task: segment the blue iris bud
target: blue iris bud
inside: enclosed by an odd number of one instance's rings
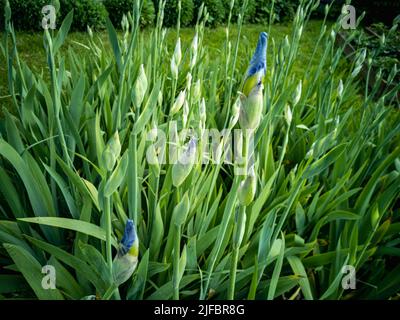
[[[263,86],[262,81],[265,75],[267,66],[266,57],[267,44],[268,36],[266,32],[261,32],[258,41],[257,46],[245,76],[245,79],[242,91],[243,94],[241,100],[241,110],[239,120],[242,129],[256,129],[258,126],[261,118],[263,102]]]
[[[113,277],[115,284],[119,286],[130,278],[136,268],[138,261],[139,243],[134,222],[128,218],[127,224],[126,222],[125,230],[118,249],[117,254],[113,262]]]

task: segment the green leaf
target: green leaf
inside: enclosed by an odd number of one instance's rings
[[[5,243],[3,245],[6,250],[15,263],[22,274],[39,299],[44,300],[64,300],[64,298],[57,288],[53,289],[44,289],[42,285],[42,280],[46,275],[42,271],[42,267],[38,261],[29,253],[24,249],[18,246],[13,245]]]
[[[299,281],[300,286],[304,295],[305,299],[309,300],[313,300],[313,297],[310,285],[307,274],[301,261],[297,256],[288,256],[287,259],[292,269],[295,274],[301,276],[301,278]]]
[[[21,218],[17,220],[26,222],[39,224],[62,228],[71,230],[75,231],[92,236],[103,241],[106,241],[106,232],[101,228],[93,224],[84,221],[72,219],[65,218],[49,217],[37,217],[33,218]],[[117,247],[117,242],[113,237],[112,241],[113,247]]]
[[[303,175],[304,180],[305,179],[309,179],[314,176],[320,173],[330,166],[341,154],[345,151],[347,144],[344,143],[337,146],[331,150],[325,155],[321,158],[315,162],[310,165],[305,171]]]
[[[111,176],[105,185],[104,190],[104,196],[106,197],[110,197],[118,188],[121,184],[123,180],[126,176],[126,174],[128,166],[128,152],[125,152]]]
[[[153,113],[155,108],[157,105],[157,100],[159,95],[161,84],[161,80],[158,80],[154,87],[146,104],[142,112],[132,128],[132,134],[138,135],[136,134],[138,134],[144,130],[146,125],[150,119]]]
[[[0,293],[12,293],[28,291],[29,287],[28,288],[27,283],[24,277],[20,275],[16,275],[0,274]]]
[[[77,273],[82,274],[82,276],[93,284],[97,290],[103,292],[107,290],[108,286],[97,276],[93,269],[88,266],[84,261],[55,246],[40,240],[36,239],[32,237],[26,236],[26,237],[32,244],[41,249],[53,255],[59,260],[63,262],[73,268],[74,268]]]
[[[54,54],[56,53],[63,44],[69,32],[73,19],[73,10],[71,10],[67,15],[64,20],[56,37],[53,44],[53,50]]]
[[[106,20],[106,26],[108,33],[109,38],[116,62],[120,73],[122,72],[122,59],[121,52],[120,48],[116,31],[109,17],[107,17]]]
[[[282,239],[280,251],[278,258],[276,261],[275,267],[272,276],[269,288],[268,293],[267,299],[272,301],[275,296],[276,290],[280,276],[280,275],[282,268],[285,251],[285,238],[283,234],[283,232],[281,236]]]

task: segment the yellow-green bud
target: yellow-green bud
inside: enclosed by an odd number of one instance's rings
[[[343,83],[342,79],[339,80],[338,91],[338,97],[341,98],[343,93]]]
[[[302,92],[302,82],[300,79],[298,86],[296,88],[295,97],[294,95],[293,103],[293,107],[298,104],[298,103],[300,100]]]
[[[189,198],[187,193],[186,192],[182,199],[177,205],[174,209],[173,212],[174,225],[178,227],[182,226],[185,222],[190,208],[190,203]]]
[[[175,80],[178,79],[178,67],[176,63],[174,58],[172,58],[171,61],[171,71],[172,75]]]
[[[193,93],[193,101],[195,104],[198,100],[199,101],[201,94],[201,84],[200,79],[198,79],[195,84],[194,86]]]
[[[187,150],[182,153],[178,159],[177,163],[174,164],[172,168],[172,182],[175,187],[179,187],[185,180],[190,173],[193,167],[195,161],[197,144],[195,139],[193,137],[187,145]]]
[[[182,58],[181,45],[181,41],[179,37],[178,39],[175,48],[173,58],[174,59],[177,66],[179,66],[180,63]]]
[[[240,205],[244,206],[248,206],[253,200],[255,195],[256,189],[256,176],[254,170],[254,168],[252,167],[249,174],[240,184],[238,191],[238,196]]]
[[[178,112],[182,107],[185,101],[186,94],[186,90],[182,90],[179,94],[172,107],[170,111],[171,115],[172,115]]]
[[[112,137],[111,137],[106,146],[103,152],[102,157],[103,162],[107,171],[111,171],[114,168],[116,161],[120,154],[121,150],[121,146],[118,132],[116,131]]]
[[[241,105],[241,98],[238,98],[235,102],[232,108],[232,115],[230,119],[229,125],[229,129],[233,129],[233,128],[236,124],[238,120],[240,115]]]
[[[143,64],[141,64],[139,69],[139,73],[134,86],[134,103],[137,108],[142,104],[144,97],[148,87],[148,83]]]
[[[242,96],[241,101],[241,107],[239,119],[239,122],[242,129],[256,129],[259,125],[261,118],[262,114],[263,102],[263,91],[262,93],[263,87],[261,83],[252,89],[248,97]]]

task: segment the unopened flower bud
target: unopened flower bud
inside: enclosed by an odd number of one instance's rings
[[[296,92],[293,100],[293,107],[297,105],[300,100],[302,92],[302,82],[300,79],[299,83],[296,88]]]
[[[180,63],[182,58],[181,45],[181,41],[179,37],[178,39],[175,48],[173,57],[177,66],[179,66]]]
[[[193,101],[195,102],[199,101],[201,94],[201,84],[200,79],[198,79],[195,84],[194,86],[193,93],[192,98],[193,96]]]
[[[111,137],[106,146],[103,152],[102,156],[102,160],[104,164],[107,171],[112,171],[119,156],[121,151],[121,146],[118,132],[116,131],[112,137]]]
[[[178,112],[182,107],[185,101],[186,95],[186,90],[182,90],[179,94],[174,103],[172,107],[170,112],[171,114],[172,115]]]
[[[341,98],[342,98],[343,90],[343,83],[342,79],[339,80],[338,91],[338,97]]]
[[[178,159],[177,163],[174,164],[172,168],[172,182],[175,187],[179,187],[185,180],[190,173],[193,167],[195,161],[197,145],[196,139],[192,138],[188,143],[184,152],[182,152]]]
[[[142,103],[146,92],[148,87],[148,83],[143,64],[141,64],[139,69],[139,73],[137,78],[135,82],[133,94],[134,94],[134,106],[138,108]]]
[[[171,71],[173,79],[178,79],[178,67],[176,63],[174,58],[172,58],[171,61]]]
[[[238,196],[240,205],[244,206],[248,206],[253,200],[255,195],[256,189],[256,176],[254,171],[254,167],[252,167],[249,173],[246,177],[240,184],[238,191]]]

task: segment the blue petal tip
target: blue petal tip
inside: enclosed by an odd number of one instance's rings
[[[129,250],[133,245],[136,239],[136,233],[135,226],[133,220],[129,219],[128,219],[126,223],[125,229],[121,242],[124,247],[125,250]]]
[[[256,49],[252,58],[250,62],[250,64],[249,68],[247,72],[247,77],[249,77],[260,71],[264,74],[265,74],[266,70],[266,54],[267,46],[268,34],[265,32],[261,32],[259,36],[259,37]]]

